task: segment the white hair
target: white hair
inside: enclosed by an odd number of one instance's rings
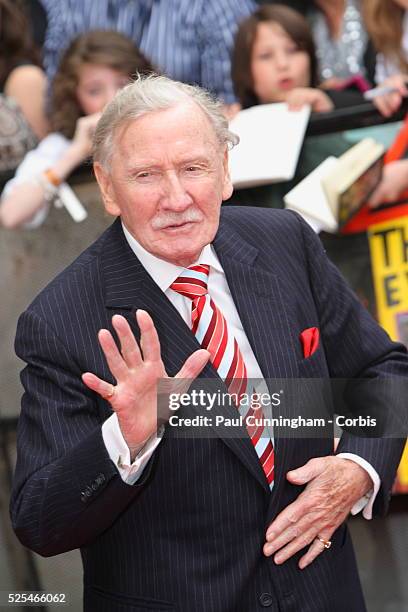
[[[138,75],[136,79],[118,92],[114,98],[106,107],[96,127],[93,140],[93,160],[99,162],[106,171],[112,158],[115,133],[120,127],[148,113],[171,108],[180,103],[187,101],[192,101],[203,111],[213,128],[217,139],[221,145],[231,148],[239,142],[239,137],[231,132],[228,127],[228,122],[222,113],[222,104],[201,87],[184,84],[161,75],[151,74],[147,76]]]

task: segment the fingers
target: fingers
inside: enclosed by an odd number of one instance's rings
[[[299,504],[299,497],[297,500],[285,508],[274,520],[269,527],[266,533],[266,538],[268,542],[275,542],[286,529],[290,529],[297,524],[304,514],[304,511],[300,503]]]
[[[375,189],[375,190],[372,194],[368,202],[369,206],[373,208],[374,208],[378,207],[381,203],[385,201],[385,198],[386,194],[385,194],[381,184]]]
[[[327,462],[325,458],[315,458],[310,460],[303,466],[294,470],[289,471],[287,474],[287,479],[291,482],[295,484],[304,484],[315,478],[324,471],[327,465]]]
[[[109,368],[112,374],[118,382],[123,382],[128,376],[130,370],[135,370],[149,361],[154,362],[160,361],[160,346],[158,336],[152,320],[146,311],[139,310],[136,314],[141,334],[141,344],[143,352],[143,359],[140,349],[128,322],[122,315],[114,315],[112,318],[112,325],[118,337],[120,345],[120,351],[110,331],[106,329],[101,329],[98,334],[99,342],[104,354]],[[97,377],[91,378],[87,377],[86,385],[102,395],[106,392],[106,388],[99,387],[95,389],[96,381]],[[197,369],[204,360],[202,356],[198,361]]]
[[[281,564],[311,543],[311,546],[306,554],[299,562],[299,567],[302,569],[312,562],[325,548],[324,544],[317,539],[319,536],[323,539],[329,541],[334,530],[333,526],[326,526],[322,525],[322,520],[316,513],[310,512],[306,513],[298,508],[292,513],[291,523],[281,532],[278,531],[278,525],[277,518],[267,531],[267,538],[263,548],[264,555],[268,557],[274,555],[274,563]],[[296,507],[296,502],[290,506]],[[319,524],[319,531],[316,529]],[[297,520],[297,516],[302,517]]]
[[[374,104],[379,111],[383,116],[387,118],[393,115],[398,109],[402,102],[402,94],[399,92],[392,93],[377,97],[374,101]]]
[[[120,341],[121,351],[123,357],[126,363],[129,368],[135,368],[141,363],[142,359],[140,350],[133,333],[127,320],[122,315],[115,315],[112,319],[112,323]]]
[[[195,352],[190,356],[188,358],[181,369],[176,375],[175,378],[183,379],[187,379],[191,380],[196,378],[205,366],[209,360],[210,356],[210,352],[204,349],[200,349]]]
[[[274,556],[274,562],[277,564],[281,564],[288,560],[288,559],[311,543],[314,545],[314,541],[316,537],[316,533],[315,528],[305,533],[300,533],[295,539],[289,540],[286,546],[278,548],[279,552]],[[324,550],[324,546],[317,540],[320,546],[317,550],[321,552]],[[265,545],[264,549],[265,549],[270,545]]]
[[[109,396],[113,397],[112,396],[112,389],[113,385],[101,379],[95,375],[89,372],[87,372],[82,375],[82,380],[87,387],[93,391],[97,393],[103,398],[110,400]]]
[[[108,366],[113,376],[118,380],[124,379],[128,372],[128,368],[117,347],[111,333],[105,329],[101,329],[98,334],[99,343],[103,351],[108,364]]]
[[[330,98],[323,92],[319,92],[314,108],[315,112],[328,112],[334,109],[334,105]]]
[[[317,535],[313,540],[306,554],[302,556],[298,564],[299,569],[303,569],[312,563],[322,552],[326,551],[326,546],[318,539]],[[319,533],[320,538],[330,542],[330,540],[332,533],[327,532]]]
[[[294,503],[289,506],[275,519],[266,532],[266,541],[263,548],[264,555],[268,557],[274,555],[275,564],[281,564],[310,544],[312,545],[299,563],[299,567],[302,569],[312,562],[325,548],[320,540],[314,541],[319,536],[325,540],[329,540],[335,529],[333,522],[326,519],[318,512],[314,512],[312,507],[299,503],[302,499],[298,498]]]
[[[302,525],[297,523],[293,523],[281,533],[274,537],[267,536],[267,541],[264,546],[264,553],[266,556],[270,556],[282,548],[289,543],[294,541],[298,541],[303,535],[302,530]],[[309,542],[305,540],[303,547]],[[278,561],[275,557],[275,561],[279,562]]]
[[[152,319],[146,311],[139,309],[136,313],[136,317],[141,333],[141,346],[143,353],[143,359],[146,361],[158,362],[161,358],[160,344],[157,332]]]
[[[290,96],[287,101],[288,106],[288,110],[295,112],[301,110],[301,109],[305,103],[307,103],[303,96],[298,95],[294,94],[295,95]]]
[[[271,556],[276,550],[280,550],[274,557],[274,562],[279,565],[285,562],[295,554],[310,544],[308,551],[299,559],[298,568],[303,569],[312,563],[322,552],[326,551],[326,546],[321,540],[332,543],[330,539],[334,530],[324,530],[317,533],[315,528],[304,533],[300,533],[297,537],[292,540],[288,540],[287,545],[282,548],[281,546],[274,547],[269,544],[264,544],[264,555]]]
[[[124,373],[124,364],[129,368],[135,368],[143,363],[142,361],[159,361],[161,358],[159,338],[153,322],[149,314],[145,311],[140,309],[135,313],[140,330],[140,343],[143,353],[143,360],[140,349],[128,322],[122,315],[114,315],[112,318],[112,324],[118,336],[120,342],[121,352],[123,359],[120,359],[120,354],[118,350],[115,351],[116,346],[110,333],[106,330],[100,330],[99,335],[100,343],[105,352],[105,346],[109,354],[104,353],[106,357],[110,356],[111,362],[117,373],[110,369],[116,378]]]

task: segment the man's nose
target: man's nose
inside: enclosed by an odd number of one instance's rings
[[[184,184],[176,172],[166,175],[162,201],[162,205],[173,210],[182,211],[189,207],[193,202],[192,198],[186,189]]]

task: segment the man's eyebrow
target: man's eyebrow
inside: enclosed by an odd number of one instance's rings
[[[160,168],[161,164],[156,161],[148,159],[133,163],[129,166],[125,166],[125,174],[133,174],[139,171],[144,170],[151,168]],[[176,161],[176,166],[188,164],[207,164],[207,165],[211,163],[211,156],[199,155],[182,157]]]
[[[132,163],[131,165],[127,166],[125,164],[125,173],[128,174],[133,174],[139,171],[144,170],[148,168],[156,167],[158,165],[153,161],[145,160],[147,161],[143,161],[136,163]]]

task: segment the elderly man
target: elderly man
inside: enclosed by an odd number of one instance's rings
[[[107,212],[119,219],[39,296],[20,318],[16,345],[18,354],[28,363],[21,377],[26,390],[21,412],[18,457],[12,504],[13,525],[22,543],[43,555],[53,555],[81,546],[84,565],[84,609],[103,611],[160,610],[253,612],[267,607],[282,611],[320,612],[365,610],[351,543],[344,522],[349,513],[362,509],[366,517],[384,512],[403,444],[397,440],[361,439],[344,433],[334,456],[332,439],[279,437],[279,431],[243,427],[243,436],[228,436],[224,427],[213,428],[214,436],[179,437],[170,426],[157,428],[157,383],[165,377],[217,379],[245,391],[251,379],[365,376],[374,379],[408,375],[408,358],[402,346],[392,343],[360,305],[333,266],[328,262],[313,231],[293,212],[227,207],[220,216],[221,203],[232,193],[228,170],[228,147],[235,142],[218,105],[204,91],[161,77],[148,77],[127,86],[105,110],[95,133],[95,171]],[[236,414],[235,406],[217,407],[230,415]]]

